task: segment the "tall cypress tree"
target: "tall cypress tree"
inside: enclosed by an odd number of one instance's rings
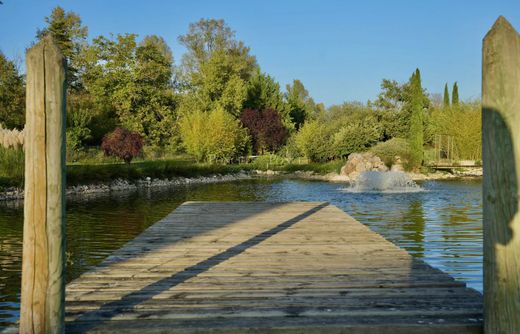
[[[413,73],[410,79],[410,101],[409,101],[411,109],[410,121],[409,138],[411,149],[411,156],[412,160],[411,162],[414,167],[418,167],[422,164],[423,158],[423,145],[424,141],[423,134],[423,93],[419,68]]]
[[[444,89],[444,94],[443,98],[444,102],[444,107],[449,108],[450,104],[450,100],[448,86],[446,82]]]
[[[453,86],[452,93],[452,105],[453,107],[457,107],[459,103],[459,100],[458,85],[456,81]]]

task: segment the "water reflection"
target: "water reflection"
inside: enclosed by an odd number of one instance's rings
[[[260,179],[238,182],[190,186],[123,193],[92,195],[81,199],[69,198],[67,205],[67,277],[69,281],[101,261],[109,254],[187,200],[212,201],[327,201],[339,207],[391,241],[455,277],[482,291],[482,210],[480,181],[465,181],[428,182],[421,184],[427,192],[392,194],[370,193],[346,193],[341,191],[342,185],[324,182],[275,179]],[[0,328],[14,323],[18,317],[22,242],[23,209],[20,202],[0,203]]]

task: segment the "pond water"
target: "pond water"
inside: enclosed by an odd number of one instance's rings
[[[70,199],[67,204],[67,277],[69,281],[100,262],[113,251],[176,208],[181,203],[188,200],[211,201],[327,201],[339,207],[389,240],[406,249],[415,256],[467,283],[472,287],[482,292],[482,193],[480,180],[431,181],[420,184],[427,191],[398,193],[364,193],[343,191],[344,184],[274,178],[189,186],[171,189],[100,195],[88,198]],[[21,271],[23,211],[22,202],[0,203],[0,329],[14,324],[18,318]]]

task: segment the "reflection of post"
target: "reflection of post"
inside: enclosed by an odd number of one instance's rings
[[[20,322],[20,333],[63,333],[64,305],[64,201],[65,111],[65,63],[62,55],[49,36],[26,52],[27,78],[25,160],[25,192],[22,277]]]
[[[483,161],[484,171],[483,190],[484,212],[484,287],[485,333],[520,333],[520,226],[518,177],[520,176],[520,37],[514,29],[504,18],[500,17],[486,36],[483,43],[482,118],[483,128]]]

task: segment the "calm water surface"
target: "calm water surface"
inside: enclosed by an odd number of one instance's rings
[[[97,264],[113,251],[176,208],[181,203],[188,200],[251,201],[329,201],[399,246],[404,247],[415,256],[467,283],[472,287],[482,292],[482,216],[481,181],[432,181],[421,184],[427,192],[382,194],[374,193],[347,193],[341,190],[344,186],[340,184],[282,179],[263,179],[225,183],[193,186],[169,189],[97,196],[83,199],[70,199],[67,204],[67,280],[72,280],[91,267]],[[20,202],[0,203],[0,328],[12,325],[18,318],[21,271],[23,208]]]

